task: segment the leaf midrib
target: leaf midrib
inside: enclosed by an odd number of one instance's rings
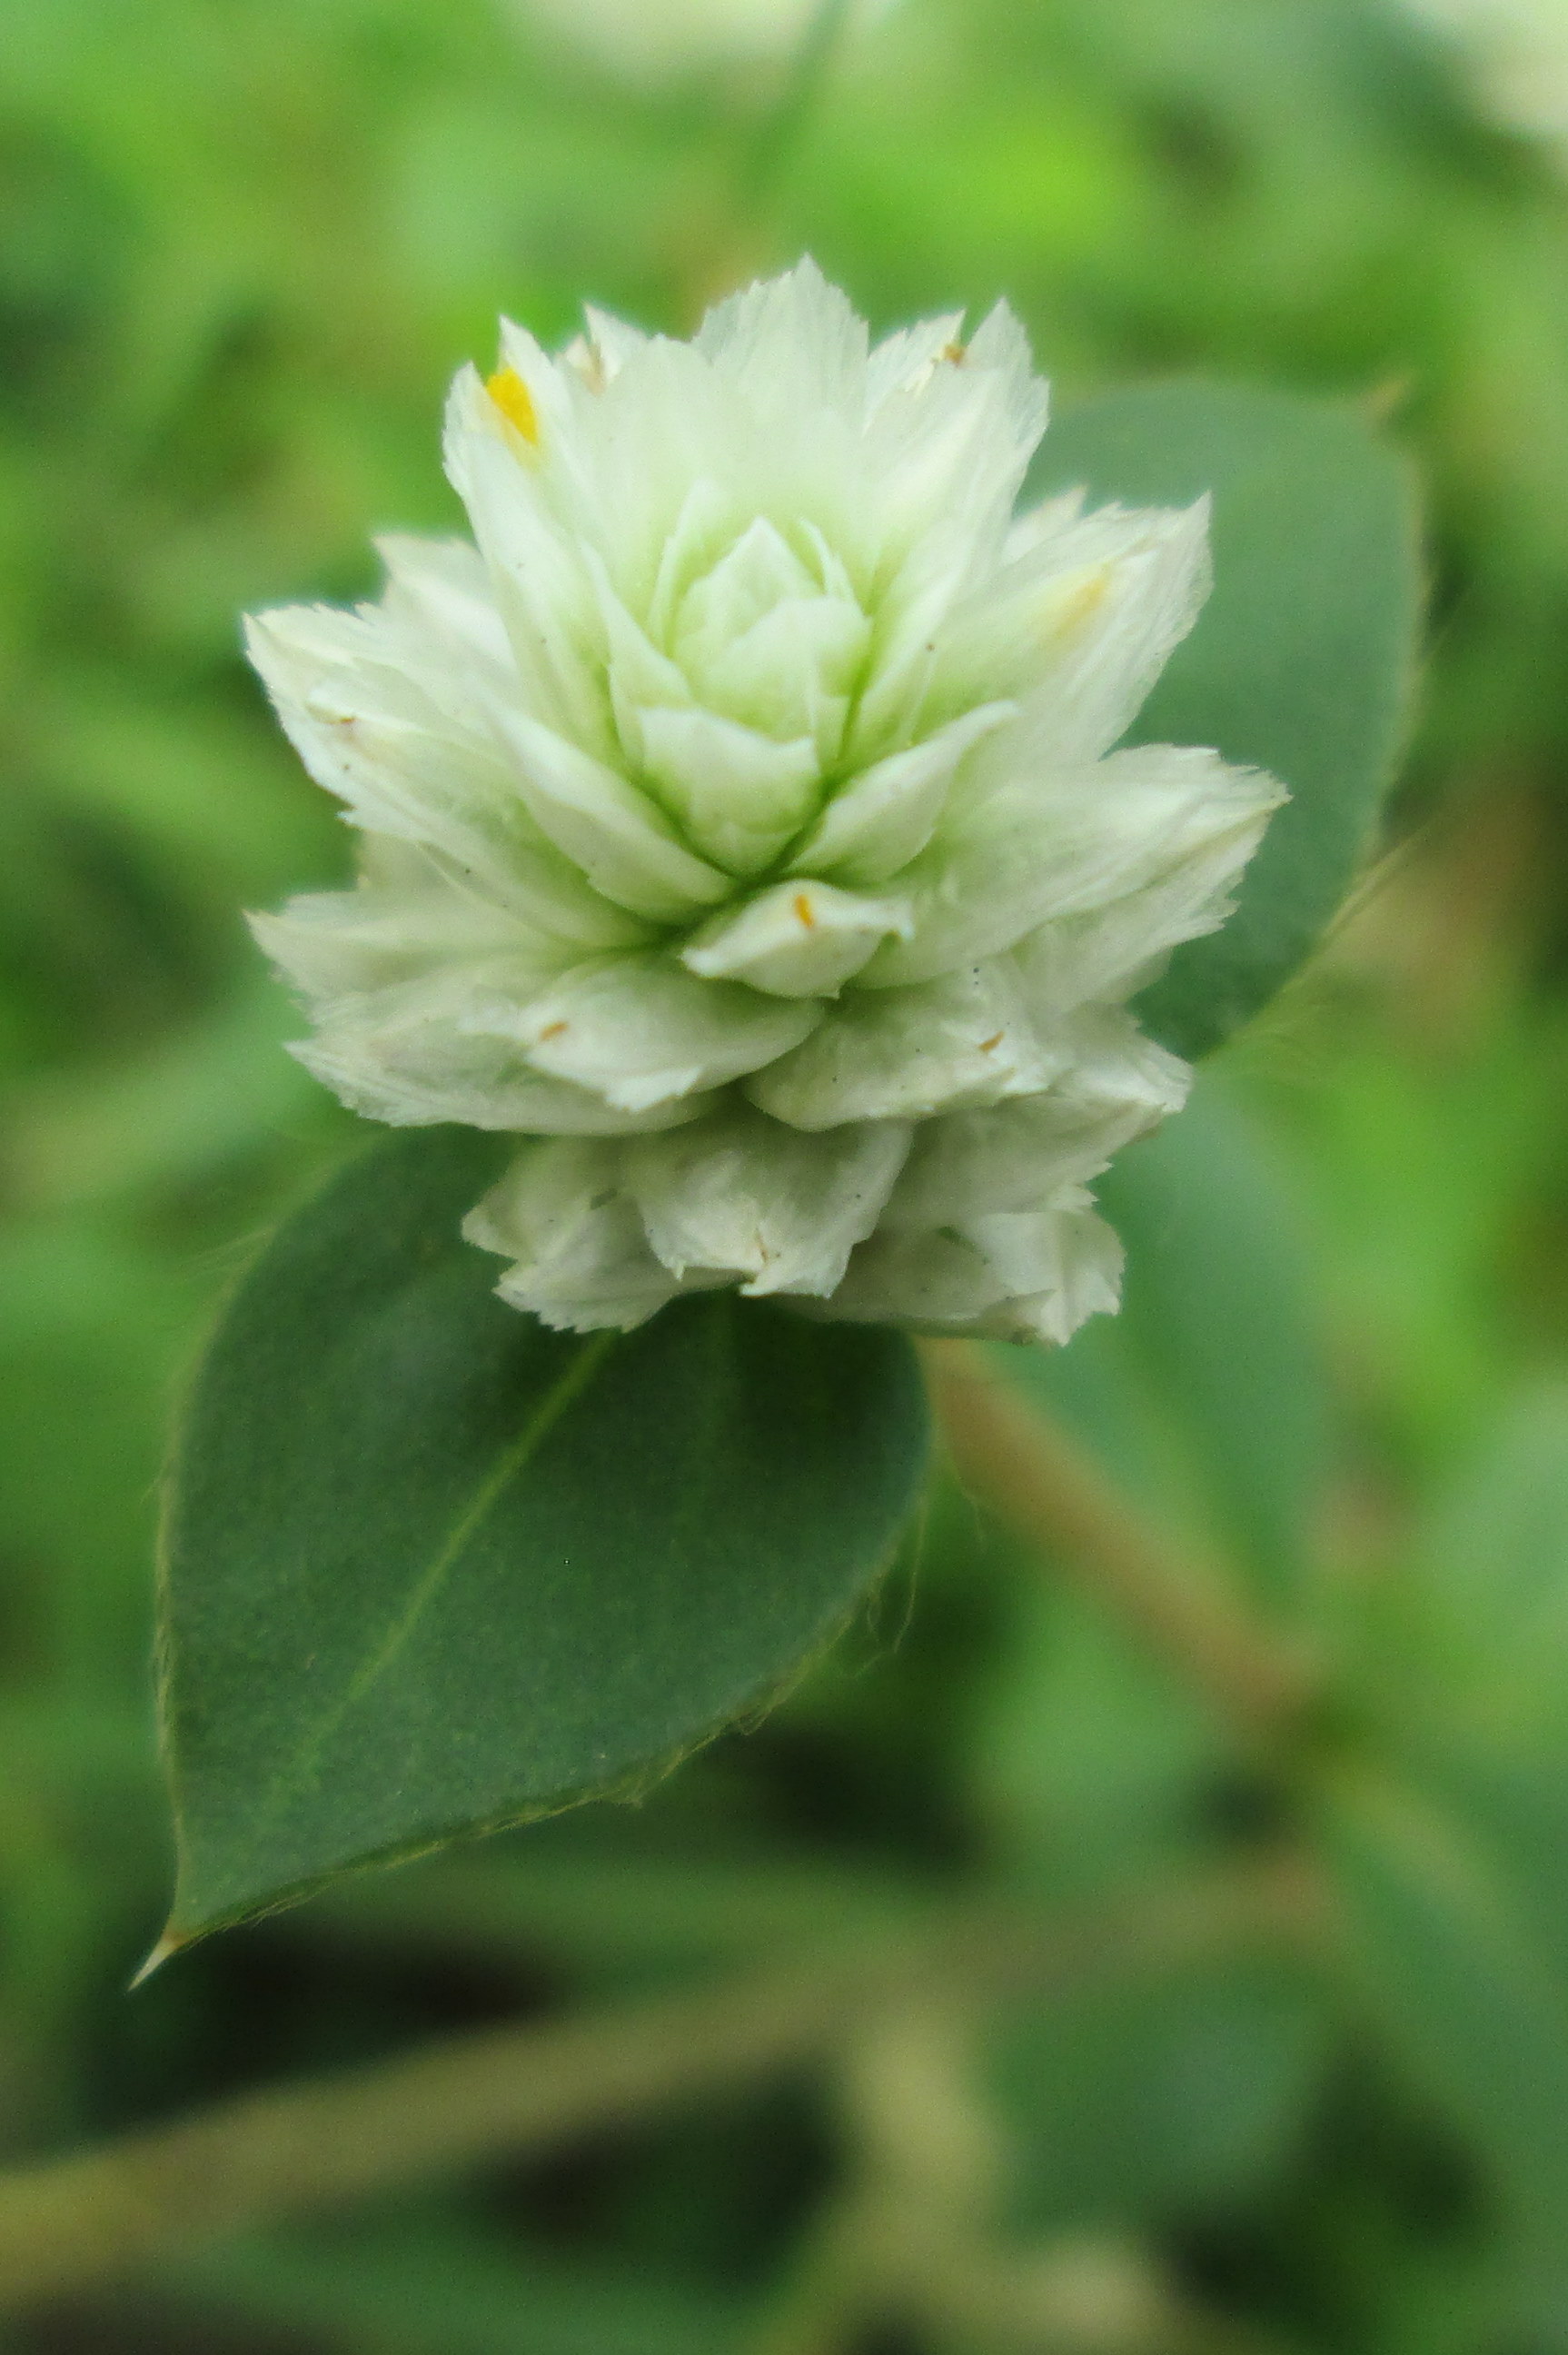
[[[291,1800],[309,1781],[324,1752],[350,1713],[393,1666],[436,1599],[474,1534],[509,1485],[525,1468],[567,1410],[581,1397],[622,1334],[612,1329],[590,1335],[515,1436],[504,1446],[411,1591],[398,1618],[311,1735],[266,1789],[252,1827],[253,1837],[266,1831]]]

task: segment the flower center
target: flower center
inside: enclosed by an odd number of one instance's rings
[[[711,566],[688,583],[671,617],[670,651],[699,704],[779,743],[810,741],[819,765],[829,766],[839,753],[852,690],[869,645],[870,626],[844,570],[818,535],[803,530],[804,557],[773,521],[761,517],[751,523]]]

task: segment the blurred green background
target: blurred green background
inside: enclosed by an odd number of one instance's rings
[[[1488,118],[1485,63],[1387,0],[923,0],[823,15],[749,0],[5,0],[0,8],[0,2138],[14,2159],[452,2029],[652,1987],[1003,1886],[1065,1909],[1146,1902],[1282,1850],[1332,1876],[1339,1926],[1327,1952],[1261,1955],[1218,1914],[1209,1947],[999,2018],[897,2026],[841,2076],[760,2090],[518,2167],[271,2232],[0,2328],[23,2355],[216,2349],[380,2355],[1552,2355],[1568,2345],[1568,192],[1559,152]],[[1413,455],[1428,490],[1434,630],[1420,711],[1383,857],[1318,960],[1105,1189],[1132,1255],[1125,1316],[1012,1371],[1078,1430],[1143,1510],[1330,1653],[1338,1703],[1306,1773],[1260,1764],[1097,1609],[944,1487],[874,1613],[765,1724],[721,1741],[636,1808],[606,1806],[351,1889],[201,1948],[127,1997],[168,1890],[168,1840],[148,1729],[151,1562],[163,1424],[208,1310],[254,1234],[355,1141],[356,1127],[280,1050],[297,1026],[237,914],[346,871],[348,837],[290,758],[236,649],[240,607],[371,590],[370,529],[457,527],[435,429],[453,367],[490,357],[498,309],[562,338],[584,299],[684,333],[710,294],[809,248],[878,325],[1008,293],[1063,401],[1131,377],[1197,371],[1283,384],[1366,406]],[[901,2215],[908,2245],[859,2296],[822,2289],[820,2249],[871,2186]],[[1549,0],[1519,18],[1541,51],[1531,91],[1568,81],[1568,7]]]

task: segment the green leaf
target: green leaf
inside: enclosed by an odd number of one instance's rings
[[[1234,762],[1265,768],[1291,790],[1247,873],[1235,912],[1219,933],[1185,945],[1139,1003],[1148,1028],[1178,1051],[1191,1057],[1209,1050],[1256,1011],[1304,960],[1333,916],[1367,848],[1400,741],[1412,679],[1420,591],[1413,503],[1406,469],[1353,411],[1265,389],[1181,383],[1121,391],[1071,410],[1048,432],[1031,493],[1086,485],[1093,501],[1177,505],[1212,494],[1214,590],[1191,635],[1175,653],[1129,740],[1211,745]]]
[[[252,2236],[185,2257],[159,2271],[159,2289],[199,2316],[209,2333],[225,2338],[247,2324],[354,2355],[728,2355],[747,2342],[752,2316],[737,2293],[669,2276],[647,2264],[595,2255],[576,2258],[530,2247],[521,2235],[485,2232],[411,2211],[336,2226]]]
[[[1094,1320],[1062,1351],[997,1350],[998,1366],[1084,1435],[1116,1478],[1166,1518],[1193,1508],[1203,1537],[1227,1553],[1271,1601],[1302,1593],[1329,1456],[1329,1380],[1310,1305],[1312,1269],[1301,1209],[1245,1111],[1212,1071],[1201,1076],[1184,1114],[1121,1156],[1095,1189],[1128,1254],[1124,1305],[1117,1318]]]
[[[926,1422],[916,1364],[901,1336],[807,1323],[771,1305],[713,1294],[677,1303],[634,1335],[556,1336],[494,1298],[495,1261],[460,1241],[458,1220],[492,1179],[505,1144],[469,1131],[435,1131],[393,1139],[350,1167],[276,1235],[230,1303],[201,1371],[178,1453],[167,1525],[165,1593],[165,1726],[181,1850],[170,1943],[299,1894],[345,1869],[541,1814],[646,1774],[771,1694],[845,1621],[889,1557],[923,1473]]]
[[[988,2054],[990,2083],[1009,2134],[1018,2214],[1032,2225],[1187,2219],[1253,2199],[1283,2173],[1303,2141],[1329,2055],[1333,2022],[1321,1988],[1308,1970],[1281,1960],[1242,1955],[1189,1965],[1160,1977],[1091,1989],[1012,2019]]]
[[[1119,1338],[1142,1361],[1179,1426],[1208,1495],[1219,1533],[1269,1588],[1295,1590],[1304,1582],[1328,1456],[1328,1380],[1310,1307],[1310,1271],[1299,1209],[1266,1153],[1256,1124],[1211,1081],[1200,1083],[1184,1114],[1120,1157],[1096,1188],[1102,1206],[1126,1248],[1128,1271]]]
[[[1160,1871],[1210,1846],[1211,1797],[1228,1764],[1222,1736],[1203,1706],[1155,1664],[1090,1600],[1036,1574],[1015,1595],[993,1669],[980,1685],[967,1769],[973,1800],[997,1855],[1059,1894],[1078,1897],[1125,1882],[1130,1870]]]
[[[1447,1472],[1408,1556],[1347,1601],[1344,1621],[1347,1689],[1359,1717],[1378,1728],[1381,1742],[1428,1764],[1449,1753],[1488,1762],[1497,1772],[1536,1780],[1544,1796],[1561,1792],[1568,1732],[1568,1388],[1558,1376],[1529,1380],[1493,1416],[1493,1429]],[[1541,1885],[1557,1889],[1563,1877],[1552,1871]]]
[[[1323,1774],[1314,1796],[1317,1828],[1337,1883],[1348,1955],[1393,2049],[1483,2157],[1502,2200],[1527,2286],[1563,2287],[1562,2222],[1568,2201],[1568,1971],[1561,1931],[1541,1894],[1560,1869],[1565,1822],[1561,1793],[1493,1772],[1456,1753],[1395,1771],[1346,1765]]]
[[[1433,1639],[1425,1650],[1429,1678],[1442,1678],[1437,1704],[1508,1753],[1562,1757],[1568,1716],[1568,1387],[1554,1378],[1532,1381],[1508,1402],[1488,1444],[1445,1488],[1425,1532],[1411,1583]]]
[[[1381,1764],[1329,1762],[1315,1795],[1318,1832],[1336,1875],[1349,1947],[1390,2041],[1487,2168],[1509,2235],[1509,2265],[1531,2296],[1568,2310],[1562,2218],[1568,2210],[1568,1783],[1563,1776],[1565,1708],[1563,1563],[1568,1555],[1568,1393],[1558,1380],[1524,1388],[1482,1448],[1450,1478],[1408,1561],[1375,1582],[1345,1617],[1342,1677],[1349,1710],[1376,1738]]]

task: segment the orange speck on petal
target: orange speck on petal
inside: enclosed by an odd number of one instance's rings
[[[951,340],[943,348],[939,356],[942,360],[955,366],[963,363],[966,357],[967,346],[958,340]]]
[[[538,1043],[541,1044],[561,1035],[568,1029],[569,1026],[566,1020],[561,1019],[549,1024],[540,1032]]]
[[[992,1051],[1002,1042],[1006,1032],[999,1031],[980,1044],[978,1051],[987,1053]]]
[[[535,405],[527,386],[516,370],[507,366],[489,377],[485,385],[487,394],[505,418],[525,439],[537,447],[539,440],[539,429]]]
[[[793,910],[801,925],[807,929],[815,929],[817,922],[808,897],[805,892],[795,895],[793,903]]]

